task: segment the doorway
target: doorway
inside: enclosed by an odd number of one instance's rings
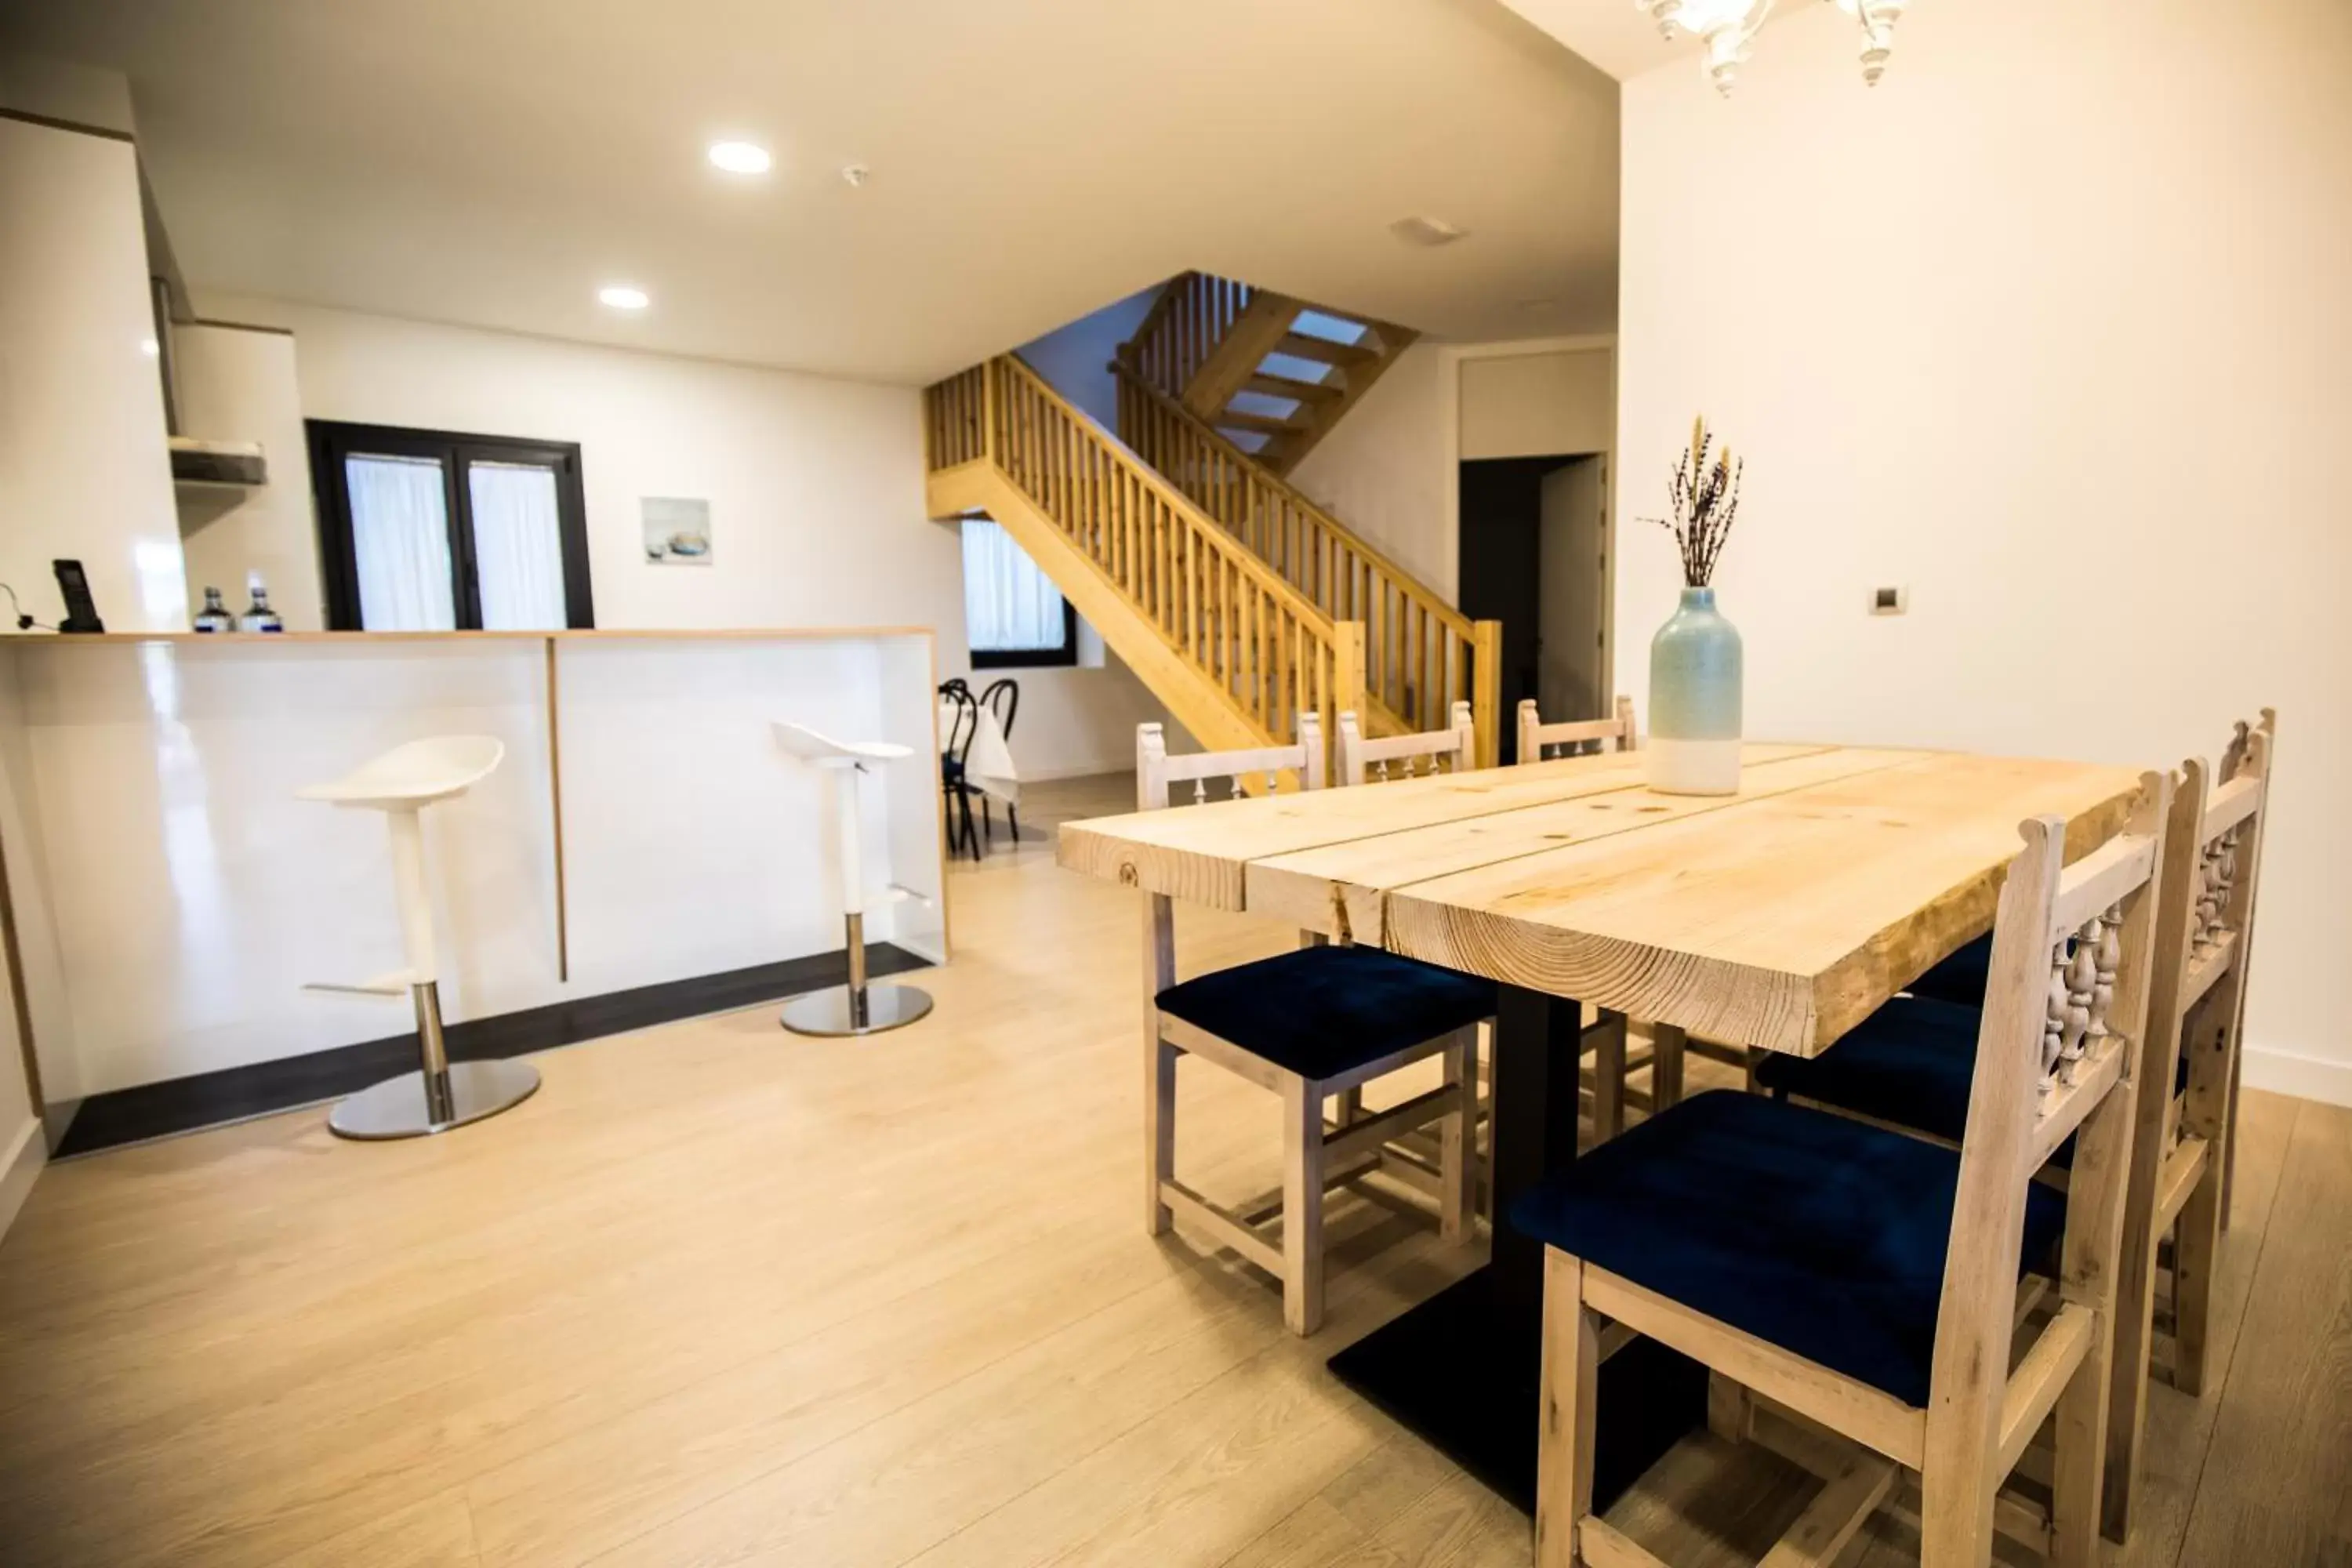
[[[1502,623],[1500,757],[1506,763],[1515,760],[1517,703],[1532,697],[1548,722],[1603,717],[1612,705],[1609,679],[1606,458],[1595,453],[1470,460],[1459,464],[1459,608],[1472,619],[1494,619]]]

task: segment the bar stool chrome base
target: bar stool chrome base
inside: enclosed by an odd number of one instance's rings
[[[853,910],[844,917],[849,978],[847,984],[788,999],[779,1018],[783,1027],[795,1033],[821,1037],[854,1037],[886,1032],[915,1023],[929,1014],[934,1003],[929,994],[916,987],[887,982],[868,984],[862,912]]]
[[[527,1063],[509,1059],[448,1063],[436,983],[429,981],[410,987],[419,1034],[420,1068],[378,1083],[341,1101],[328,1120],[331,1132],[348,1139],[372,1141],[420,1137],[493,1117],[529,1098],[540,1086],[540,1074]]]
[[[784,1028],[799,1034],[821,1037],[863,1036],[893,1030],[919,1021],[931,1011],[934,1000],[920,988],[885,982],[864,986],[862,1009],[859,994],[845,984],[791,998],[782,1009],[781,1021]]]
[[[339,1137],[364,1141],[391,1140],[431,1135],[489,1118],[523,1101],[540,1088],[541,1077],[529,1063],[509,1060],[457,1062],[446,1068],[445,1095],[429,1096],[425,1073],[420,1069],[382,1081],[339,1102],[329,1120],[330,1130]],[[444,1100],[440,1107],[427,1104],[434,1097]]]

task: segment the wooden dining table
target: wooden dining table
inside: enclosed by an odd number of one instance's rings
[[[1538,1436],[1542,1247],[1509,1226],[1512,1200],[1578,1154],[1578,1059],[1587,1005],[1728,1045],[1815,1056],[1946,954],[1989,929],[2021,821],[2047,815],[2065,821],[2070,861],[2117,830],[2143,787],[2138,770],[2095,763],[1837,745],[1749,743],[1736,795],[1692,797],[1647,790],[1641,752],[1613,752],[1349,788],[1268,795],[1064,824],[1057,854],[1065,868],[1196,905],[1274,918],[1334,939],[1377,946],[1497,982],[1489,1154],[1496,1220],[1488,1264],[1333,1355],[1333,1373],[1507,1498],[1532,1510]],[[1706,1371],[1659,1344],[1636,1340],[1602,1367],[1598,1494],[1612,1497],[1704,1417]]]

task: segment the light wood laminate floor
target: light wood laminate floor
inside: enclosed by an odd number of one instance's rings
[[[45,1564],[806,1564],[810,1568],[1107,1563],[1188,1568],[1528,1564],[1528,1521],[1333,1382],[1323,1357],[1473,1263],[1379,1194],[1340,1194],[1328,1328],[1305,1344],[1285,1334],[1271,1282],[1244,1267],[1143,1236],[1139,1209],[1139,917],[1135,895],[1055,870],[1047,843],[1000,849],[950,879],[958,962],[924,978],[940,1007],[919,1027],[864,1043],[793,1038],[763,1008],[596,1042],[539,1058],[547,1087],[512,1115],[425,1143],[342,1144],[310,1110],[52,1167],[0,1248],[0,1562]],[[2251,1093],[2207,1398],[2154,1390],[2148,1517],[2123,1563],[2352,1563],[2352,1112]],[[1769,1454],[1695,1436],[1612,1516],[1680,1563],[1752,1562],[1811,1488]],[[1215,1196],[1238,1199],[1277,1180],[1275,1098],[1189,1064],[1182,1078],[1181,1168]],[[1285,932],[1182,910],[1186,971],[1286,946]],[[1126,806],[1131,786],[1118,779],[1032,789],[1024,826]],[[1841,1561],[1871,1568],[1908,1559],[1901,1526],[1876,1524]]]

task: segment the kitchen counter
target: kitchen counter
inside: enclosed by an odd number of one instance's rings
[[[948,955],[929,630],[893,626],[686,631],[50,635],[0,637],[0,913],[7,916],[45,1097],[56,1102],[395,1035],[408,1026],[401,1006],[301,990],[306,981],[350,982],[396,965],[399,950],[386,831],[378,815],[297,801],[299,787],[333,778],[397,742],[437,733],[495,734],[507,749],[499,769],[467,795],[426,812],[427,846],[445,946],[444,1006],[455,1023],[835,951],[842,942],[832,826],[823,780],[774,746],[772,722],[787,718],[842,737],[897,741],[914,754],[865,775],[870,936],[940,963]],[[914,896],[885,902],[886,883]]]

